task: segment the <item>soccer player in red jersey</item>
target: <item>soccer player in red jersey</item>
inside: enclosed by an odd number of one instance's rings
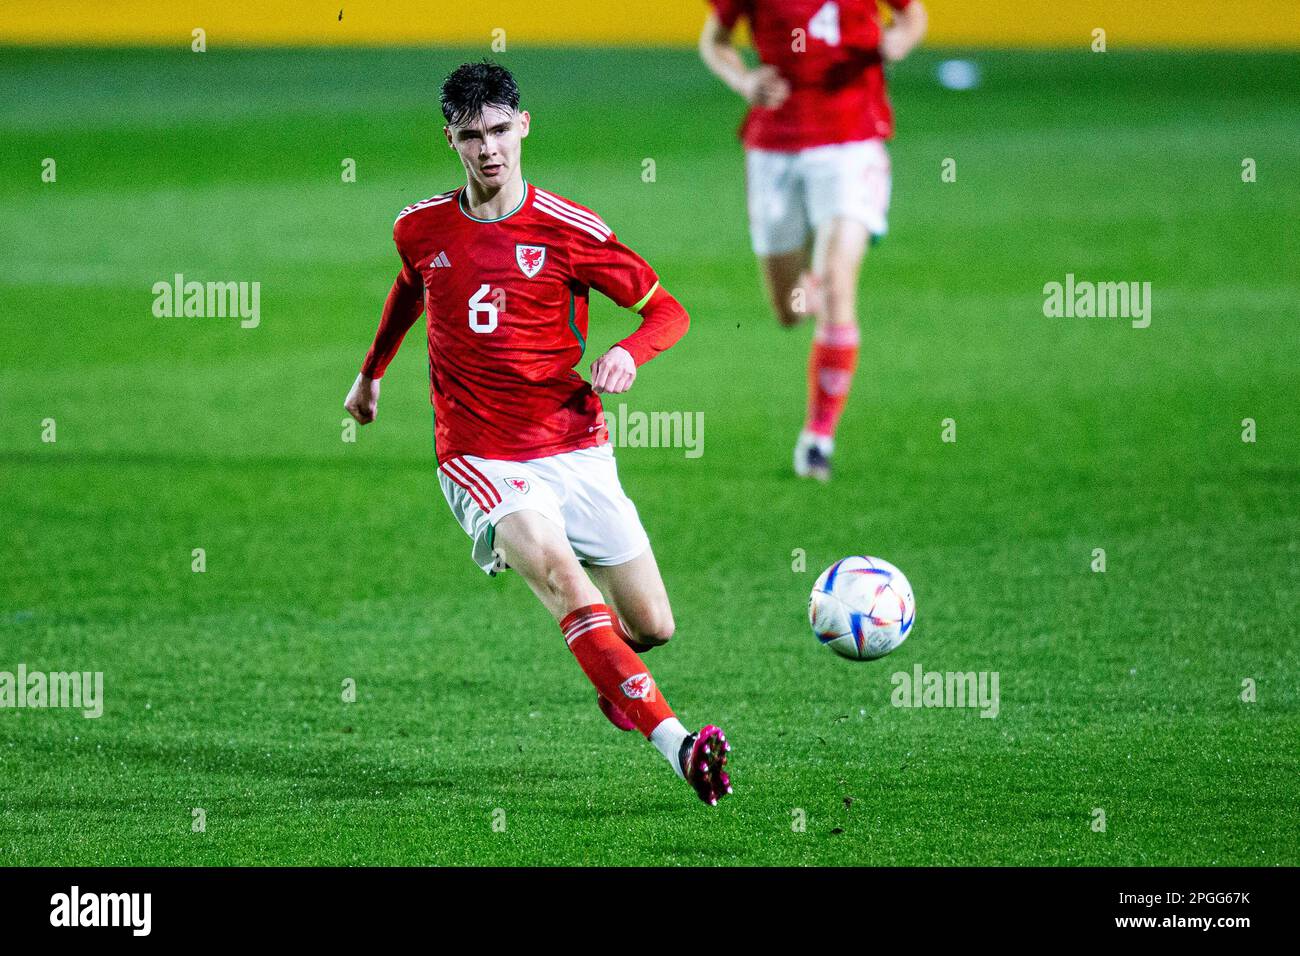
[[[376,336],[344,407],[362,425],[374,421],[382,377],[410,326],[425,312],[439,483],[453,514],[472,541],[473,560],[490,575],[508,567],[518,571],[556,621],[580,666],[597,690],[599,707],[616,727],[640,730],[707,804],[732,791],[725,766],[730,745],[715,725],[690,734],[675,716],[639,655],[668,641],[675,629],[672,612],[648,537],[620,483],[598,393],[624,393],[632,386],[642,365],[678,341],[688,328],[689,316],[644,260],[620,241],[594,211],[523,180],[520,151],[531,122],[510,72],[487,62],[463,65],[446,78],[440,93],[446,139],[465,169],[466,185],[410,205],[400,212],[393,230],[401,267],[386,301]],[[640,327],[592,363],[590,385],[573,369],[584,354],[590,289],[641,315]]]
[[[884,143],[894,132],[882,63],[901,60],[922,40],[927,18],[920,0],[885,0],[894,12],[892,25],[882,30],[876,0],[709,0],[712,8],[700,37],[700,53],[708,68],[751,105],[740,133],[746,150],[748,206],[752,246],[760,260],[769,297],[780,322],[791,327],[812,311],[817,324],[808,368],[808,413],[793,454],[796,475],[828,481],[834,437],[856,367],[859,339],[856,295],[859,271],[869,240],[884,236],[891,185],[889,158]],[[761,64],[749,70],[732,42],[733,30],[742,18],[747,21]]]

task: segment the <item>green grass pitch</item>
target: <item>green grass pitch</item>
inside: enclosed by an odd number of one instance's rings
[[[434,481],[424,348],[414,332],[386,378],[378,423],[342,442],[342,405],[396,268],[389,227],[401,206],[460,183],[459,167],[439,139],[435,85],[467,51],[208,51],[3,50],[0,66],[0,320],[3,324],[0,669],[104,671],[106,712],[95,721],[66,710],[0,709],[0,864],[1298,864],[1300,539],[1299,150],[1300,58],[1286,54],[978,53],[984,85],[955,94],[933,80],[943,53],[921,52],[892,73],[898,123],[891,236],[871,253],[862,278],[864,348],[831,486],[797,484],[787,462],[802,414],[808,329],[781,331],[767,312],[746,238],[738,105],[687,51],[521,51],[508,54],[535,118],[524,164],[529,179],[593,207],[654,264],[694,317],[687,339],[642,371],[628,409],[703,412],[704,450],[624,448],[620,471],[656,546],[676,612],[679,636],[647,661],[685,723],[720,722],[734,741],[735,797],[713,811],[699,804],[648,745],[607,725],[558,632],[517,577],[484,578]],[[918,626],[892,657],[862,665],[836,659],[808,634],[804,605],[817,571],[855,552],[882,555],[906,570],[918,595]],[[192,279],[261,282],[261,325],[243,330],[235,319],[153,317],[151,286],[179,272]],[[1043,316],[1043,285],[1066,277],[1152,282],[1152,323]],[[998,672],[1001,712],[891,707],[891,674],[924,670]],[[596,298],[585,367],[635,321]]]

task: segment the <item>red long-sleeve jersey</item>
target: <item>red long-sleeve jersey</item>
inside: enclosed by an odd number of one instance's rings
[[[789,98],[778,108],[752,107],[740,131],[745,146],[777,151],[795,151],[824,144],[891,138],[894,127],[879,50],[881,26],[877,0],[707,0],[726,29],[732,29],[741,18],[746,19],[761,62],[775,67],[791,86]],[[893,10],[904,10],[913,0],[885,0]]]
[[[431,398],[435,411],[435,450],[439,462],[466,454],[492,459],[527,460],[603,443],[609,439],[599,398],[575,369],[586,348],[589,291],[594,288],[620,306],[642,313],[641,327],[619,343],[639,366],[677,341],[686,331],[690,320],[681,305],[661,287],[653,269],[627,246],[589,209],[528,184],[516,210],[496,220],[473,219],[463,206],[463,187],[408,206],[395,221],[394,236],[402,266],[387,299],[375,340],[361,368],[364,375],[379,379],[422,310],[427,316]]]

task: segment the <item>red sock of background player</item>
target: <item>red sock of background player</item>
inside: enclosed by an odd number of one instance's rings
[[[678,774],[682,774],[679,759],[680,746],[688,733],[659,691],[652,677],[636,654],[620,636],[615,628],[617,617],[606,604],[593,604],[572,611],[560,623],[566,642],[586,675],[599,692],[616,705],[663,755]]]
[[[832,439],[846,403],[857,362],[859,347],[859,332],[856,325],[828,325],[816,329],[808,369],[809,397],[805,430],[822,438]]]

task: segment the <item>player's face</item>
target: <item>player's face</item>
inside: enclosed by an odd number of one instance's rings
[[[457,151],[469,178],[484,187],[494,190],[502,186],[518,173],[522,140],[528,133],[530,116],[526,111],[516,111],[490,106],[476,120],[465,125],[446,126],[444,130],[450,145]]]

